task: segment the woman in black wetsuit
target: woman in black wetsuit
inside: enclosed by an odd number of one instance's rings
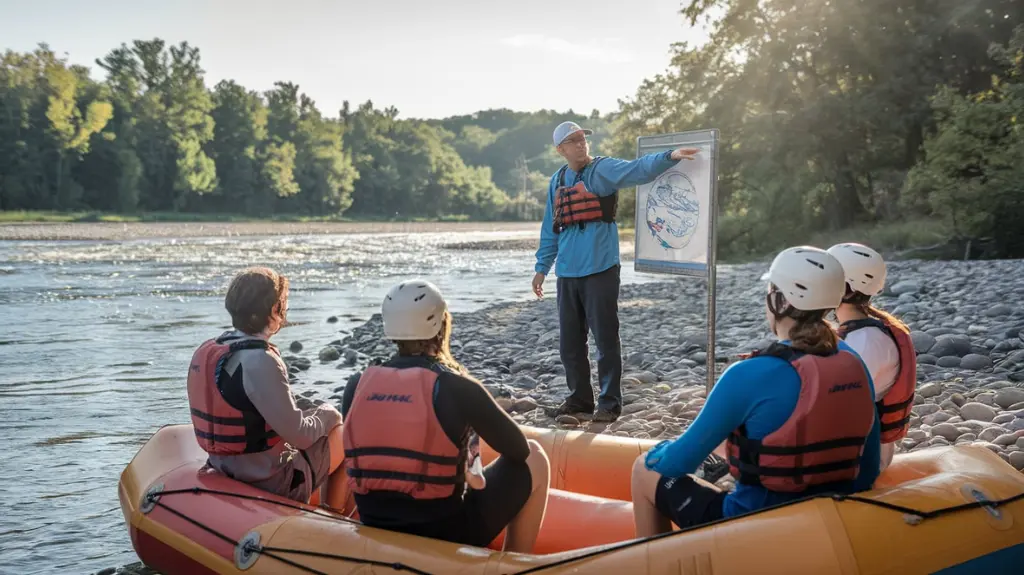
[[[345,461],[349,484],[362,522],[370,526],[482,547],[486,546],[507,527],[503,550],[531,553],[542,523],[548,496],[549,462],[539,444],[526,438],[515,422],[501,409],[480,382],[472,378],[450,353],[451,316],[440,290],[425,280],[410,280],[392,287],[382,305],[384,335],[399,346],[397,355],[352,377],[344,392],[341,411],[344,419]],[[501,456],[475,477],[466,471],[474,456],[470,438],[475,432]]]

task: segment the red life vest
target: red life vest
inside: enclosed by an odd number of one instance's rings
[[[868,318],[843,323],[838,330],[839,336],[845,339],[850,332],[869,327],[877,327],[892,338],[898,351],[900,365],[894,384],[876,404],[880,418],[882,443],[893,443],[905,437],[909,429],[909,424],[917,382],[916,361],[916,351],[908,328],[899,324],[894,324],[878,318]]]
[[[588,221],[601,221],[610,223],[615,221],[617,209],[617,192],[607,196],[599,196],[589,191],[583,181],[583,173],[587,167],[596,166],[604,157],[595,157],[591,163],[586,166],[576,175],[575,180],[571,186],[566,186],[564,182],[564,175],[568,167],[564,165],[557,174],[558,187],[556,188],[553,221],[553,229],[556,234],[574,225],[579,225],[582,229]]]
[[[381,366],[369,366],[360,378],[343,426],[344,462],[347,473],[349,490],[362,496],[375,490],[404,493],[416,499],[439,499],[453,496],[464,482],[462,451],[446,434],[434,411],[433,401],[438,375],[435,371],[422,367],[397,368]]]
[[[873,396],[868,377],[859,358],[852,353],[842,350],[829,356],[803,354],[783,344],[776,343],[753,355],[778,357],[790,363],[797,372],[801,381],[800,395],[793,413],[781,427],[761,440],[748,438],[744,425],[732,432],[727,440],[729,471],[740,483],[762,486],[775,492],[801,492],[812,486],[855,480],[859,471],[859,461],[875,420]]]
[[[241,366],[230,376],[223,372],[223,368],[231,354],[244,349],[264,349],[278,355],[277,348],[265,340],[233,337],[225,335],[206,341],[193,354],[187,378],[187,392],[195,435],[199,444],[207,453],[219,455],[233,455],[266,451],[279,443],[281,439],[268,425],[247,397],[242,382]]]

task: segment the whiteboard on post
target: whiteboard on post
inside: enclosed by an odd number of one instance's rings
[[[692,159],[683,159],[648,183],[637,187],[635,213],[634,269],[638,272],[672,274],[706,279],[707,289],[707,341],[705,365],[706,389],[710,393],[715,381],[716,271],[717,168],[719,133],[717,129],[639,137],[637,147],[637,156],[686,147],[700,150]]]
[[[637,156],[685,147],[700,149],[692,160],[683,159],[649,183],[637,187],[635,210],[634,270],[638,272],[659,273],[704,277],[708,277],[710,268],[714,267],[715,237],[718,130],[712,129],[642,137],[638,138]]]

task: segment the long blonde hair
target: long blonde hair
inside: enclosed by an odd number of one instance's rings
[[[450,346],[452,327],[452,316],[446,309],[442,319],[442,326],[437,336],[428,340],[402,341],[396,342],[399,354],[405,356],[424,356],[433,358],[442,365],[464,376],[468,376],[468,370],[453,357]]]

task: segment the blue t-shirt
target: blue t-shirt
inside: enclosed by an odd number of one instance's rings
[[[750,358],[736,363],[727,368],[709,394],[704,406],[691,426],[676,440],[659,444],[648,454],[648,461],[656,461],[651,468],[665,477],[676,477],[695,472],[708,455],[741,425],[745,425],[748,438],[762,439],[779,429],[790,417],[797,404],[801,385],[798,374],[791,364],[770,356]],[[794,493],[773,492],[761,486],[737,483],[735,490],[726,497],[723,506],[724,516],[729,517],[826,491],[850,493],[870,489],[880,472],[880,427],[877,412],[861,457],[858,478],[852,482]],[[857,355],[855,351],[841,340],[838,347]],[[874,385],[866,365],[864,369],[874,396]]]
[[[550,180],[546,206],[536,258],[535,271],[547,275],[557,258],[556,274],[560,277],[583,277],[604,271],[620,263],[618,228],[614,222],[590,221],[585,227],[573,226],[556,234],[553,229],[553,209],[555,192],[560,185],[557,172]],[[582,169],[582,181],[588,190],[597,196],[607,196],[616,193],[620,189],[648,183],[678,162],[671,160],[670,151],[648,154],[631,161],[608,157],[592,163]],[[577,174],[570,168],[566,168],[563,179],[566,185],[572,185],[576,180]]]

